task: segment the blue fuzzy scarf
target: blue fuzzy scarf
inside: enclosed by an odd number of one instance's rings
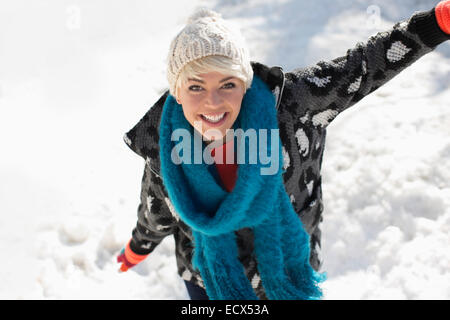
[[[277,134],[278,168],[276,174],[262,175],[261,170],[264,166],[258,157],[256,165],[250,161],[248,139],[243,139],[237,152],[245,153],[245,163],[239,164],[237,181],[232,192],[228,192],[221,187],[214,172],[214,164],[200,163],[194,161],[194,148],[200,148],[202,156],[206,146],[202,140],[201,147],[194,139],[196,131],[185,118],[182,109],[173,96],[169,95],[164,105],[160,126],[160,147],[161,169],[164,184],[175,209],[184,223],[191,227],[194,239],[193,266],[200,271],[209,299],[242,300],[258,299],[249,281],[239,260],[235,231],[244,228],[252,228],[254,235],[254,252],[257,262],[257,266],[266,295],[270,299],[290,300],[295,299],[317,299],[321,297],[321,291],[318,284],[323,280],[323,276],[315,272],[309,264],[310,246],[310,239],[294,209],[284,187],[281,168],[283,163],[281,142]],[[268,129],[267,141],[271,141],[272,129],[278,129],[277,115],[274,96],[264,82],[255,75],[251,88],[247,90],[242,102],[240,113],[232,128],[251,129]],[[185,149],[181,150],[179,141],[171,141],[172,133],[181,127],[190,133],[191,152]],[[172,161],[172,156],[184,158],[189,153],[190,163],[184,162],[178,165]],[[270,143],[267,149],[269,155],[271,151]]]

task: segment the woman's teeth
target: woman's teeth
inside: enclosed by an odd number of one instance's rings
[[[218,115],[212,116],[206,115],[202,115],[202,117],[203,117],[207,120],[211,122],[216,123],[220,121],[225,115],[226,114],[225,112],[223,113]]]

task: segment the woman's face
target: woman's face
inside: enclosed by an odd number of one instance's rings
[[[177,102],[182,105],[184,116],[195,129],[202,134],[207,143],[216,140],[222,139],[226,134],[226,129],[231,129],[240,111],[242,99],[245,93],[245,86],[243,81],[232,76],[228,76],[218,72],[209,72],[199,76],[200,80],[194,79],[190,79],[178,89],[177,98]]]

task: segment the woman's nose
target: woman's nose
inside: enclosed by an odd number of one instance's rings
[[[206,100],[206,104],[212,106],[218,106],[222,104],[223,100],[219,93],[216,91],[214,90],[209,93]]]

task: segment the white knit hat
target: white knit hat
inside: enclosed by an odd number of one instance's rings
[[[220,14],[202,7],[194,13],[188,20],[187,24],[172,41],[167,59],[167,77],[169,84],[171,93],[174,94],[177,80],[180,73],[185,65],[194,60],[208,56],[215,55],[222,55],[230,58],[238,64],[242,66],[243,71],[251,81],[253,75],[253,71],[250,63],[249,54],[245,41],[238,28],[223,19]]]

